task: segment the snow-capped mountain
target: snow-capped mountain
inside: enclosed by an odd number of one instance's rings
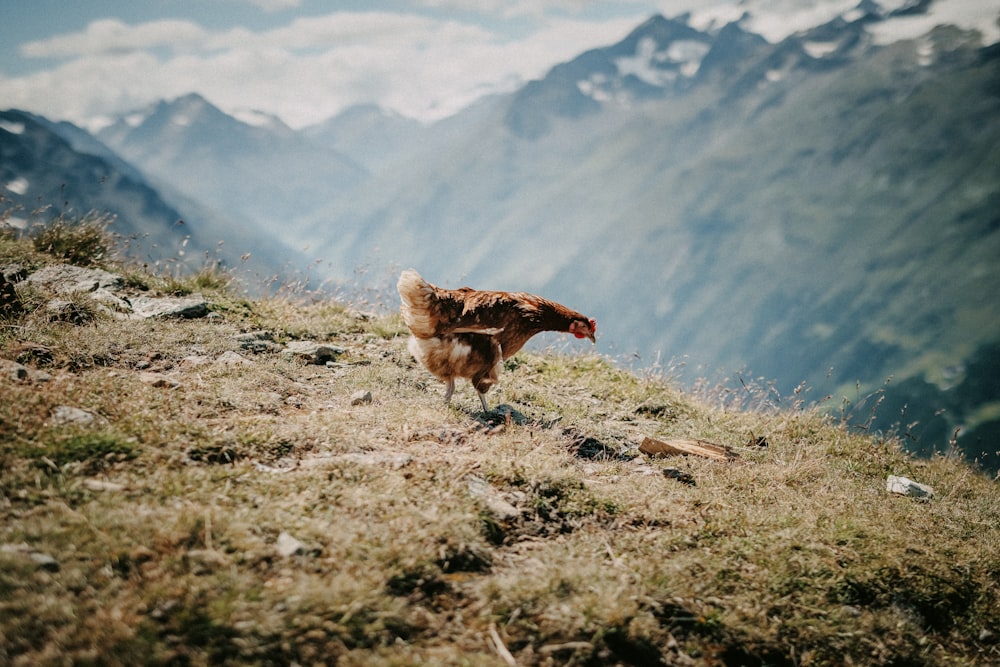
[[[143,110],[127,114],[98,134],[99,138],[148,176],[209,207],[269,228],[275,229],[344,195],[368,176],[366,170],[348,158],[273,121],[261,122],[261,116],[254,114],[252,125],[225,114],[199,95],[191,94],[169,102],[165,101]]]
[[[24,227],[63,214],[69,217],[81,217],[93,211],[99,214],[109,213],[117,218],[109,230],[122,236],[137,238],[136,243],[148,250],[155,247],[168,255],[175,254],[187,235],[197,244],[197,232],[177,224],[183,215],[162,199],[159,193],[145,182],[136,170],[110,154],[79,152],[63,134],[74,135],[83,142],[86,132],[67,124],[60,124],[61,133],[49,120],[24,112],[9,110],[0,113],[0,189],[9,224]]]

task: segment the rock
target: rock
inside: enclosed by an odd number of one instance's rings
[[[486,480],[475,475],[467,475],[467,482],[470,495],[482,501],[486,508],[490,512],[499,520],[510,520],[520,516],[521,511],[505,499],[501,493]]]
[[[27,367],[17,362],[4,359],[0,359],[0,375],[12,381],[19,381],[28,380],[29,376],[29,371]]]
[[[113,290],[122,288],[124,283],[122,277],[100,269],[79,267],[71,265],[61,264],[44,267],[25,278],[23,282],[61,295],[66,295],[79,292],[92,293],[100,288]]]
[[[888,492],[904,495],[917,498],[929,499],[933,497],[934,492],[932,487],[914,481],[905,477],[890,475],[887,478],[886,488]]]
[[[275,342],[273,336],[270,332],[264,331],[256,331],[239,334],[234,338],[239,342],[241,349],[253,353],[277,352],[283,348]]]
[[[98,491],[118,492],[126,490],[126,486],[121,484],[99,479],[88,478],[82,481],[82,485],[89,490]]]
[[[232,351],[226,351],[219,356],[216,360],[216,362],[226,365],[242,365],[249,366],[254,364],[252,362],[236,352]]]
[[[175,389],[180,387],[181,383],[171,378],[169,378],[159,373],[149,372],[140,372],[139,377],[140,381],[153,386],[156,387]]]
[[[60,564],[56,559],[47,554],[35,551],[35,552],[30,553],[29,558],[40,568],[52,572],[60,571]]]
[[[314,341],[293,341],[288,343],[283,351],[285,355],[305,361],[310,364],[322,365],[329,361],[334,361],[341,354],[345,352],[343,348],[321,344]]]
[[[51,423],[58,425],[89,425],[95,422],[97,418],[93,413],[71,406],[57,406],[52,410],[51,417]]]
[[[351,405],[354,406],[372,403],[373,399],[372,392],[365,390],[360,390],[351,395]]]
[[[279,555],[286,558],[294,555],[303,553],[306,550],[304,544],[292,536],[288,533],[283,531],[279,535],[276,544],[276,549]]]
[[[189,319],[205,317],[209,313],[207,301],[199,295],[194,295],[187,297],[135,297],[131,299],[132,316],[141,319],[146,319],[158,317],[165,318],[185,318]]]
[[[102,306],[105,310],[118,317],[127,317],[127,314],[132,312],[132,304],[127,300],[122,298],[105,288],[99,288],[90,294],[90,298]]]
[[[60,570],[60,565],[56,559],[49,555],[33,549],[26,543],[5,543],[0,546],[0,552],[25,556],[35,563],[39,568],[54,572]]]
[[[178,363],[178,367],[183,368],[194,368],[208,364],[212,362],[212,359],[206,355],[190,355],[181,359]],[[144,368],[148,368],[151,364],[143,362],[145,363]]]

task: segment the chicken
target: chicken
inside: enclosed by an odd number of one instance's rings
[[[530,338],[543,331],[565,332],[595,342],[596,321],[555,302],[523,292],[481,291],[466,287],[450,290],[437,287],[427,282],[413,269],[402,272],[396,285],[402,301],[401,313],[412,334],[409,343],[409,351],[431,374],[447,384],[445,400],[449,401],[454,391],[456,378],[468,378],[478,393],[484,412],[490,412],[484,395],[498,380],[501,363],[519,351]]]

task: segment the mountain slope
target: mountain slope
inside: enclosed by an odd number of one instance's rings
[[[144,181],[137,171],[108,154],[100,155],[78,152],[48,121],[17,110],[0,111],[0,182],[4,203],[14,207],[10,214],[20,225],[63,214],[81,216],[93,211],[98,214],[111,214],[117,218],[110,230],[125,237],[136,237],[144,247],[158,247],[169,256],[175,255],[187,235],[197,247],[201,239],[197,233],[176,224],[183,216]],[[33,213],[38,206],[55,206],[44,212]]]
[[[290,130],[270,125],[252,126],[225,114],[198,95],[193,94],[125,116],[99,133],[99,138],[149,176],[166,183],[181,193],[233,218],[243,218],[271,228],[285,224],[347,193],[367,175],[364,169],[344,156]]]
[[[350,207],[327,210],[322,219],[336,221],[324,253],[335,267],[413,265],[439,281],[539,291],[603,315],[604,350],[688,360],[694,374],[749,372],[775,380],[783,395],[805,381],[820,399],[827,392],[857,402],[856,382],[874,391],[891,375],[943,388],[981,380],[966,376],[966,363],[1000,337],[1000,308],[991,285],[1000,284],[996,183],[1000,182],[1000,102],[996,51],[979,47],[976,35],[941,27],[922,38],[877,48],[863,29],[871,15],[850,22],[839,20],[771,45],[733,25],[699,38],[666,18],[648,21],[619,45],[589,52],[508,98],[501,98],[446,149],[422,156],[419,170],[396,169],[359,190]],[[911,410],[879,415],[875,427],[920,420],[924,449],[945,447],[955,426],[962,425],[970,449],[978,456],[976,426],[988,426],[1000,393],[957,408],[895,393]],[[851,406],[864,422],[869,407]]]

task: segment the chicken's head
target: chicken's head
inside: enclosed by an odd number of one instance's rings
[[[593,318],[589,320],[576,320],[572,321],[569,328],[569,332],[579,338],[586,338],[590,339],[592,343],[596,343],[595,332],[596,334],[596,322]]]

